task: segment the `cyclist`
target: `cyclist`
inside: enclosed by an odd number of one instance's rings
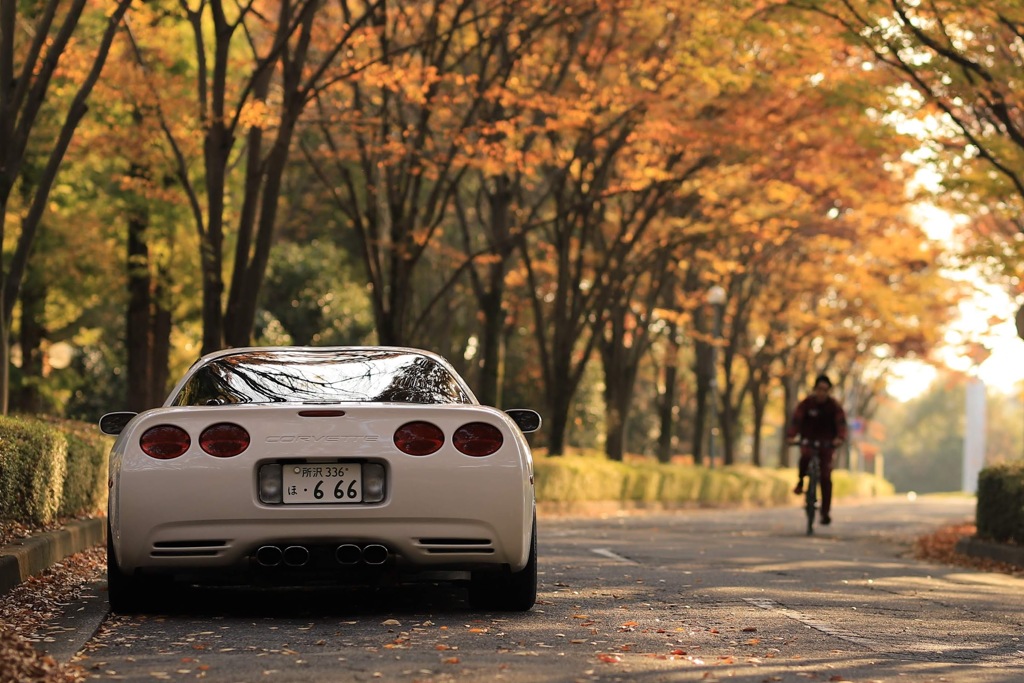
[[[821,524],[826,525],[831,523],[830,513],[832,489],[831,477],[834,451],[847,438],[847,423],[844,409],[838,401],[831,396],[832,383],[827,375],[821,374],[815,380],[812,393],[797,404],[786,432],[787,440],[801,444],[798,484],[794,490],[795,494],[803,494],[803,480],[806,475],[810,459],[816,450],[819,454],[821,478]],[[820,445],[817,450],[813,444],[816,440]]]

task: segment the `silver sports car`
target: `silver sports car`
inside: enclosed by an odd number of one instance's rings
[[[528,409],[500,410],[482,405],[450,364],[436,354],[405,347],[267,347],[230,349],[203,356],[180,380],[163,406],[140,413],[109,413],[99,420],[102,432],[118,435],[111,452],[108,545],[109,602],[116,612],[143,609],[172,581],[226,583],[250,585],[368,584],[440,574],[468,579],[470,604],[485,609],[528,610],[535,604],[537,584],[537,540],[532,456],[524,434],[540,428],[540,414]]]

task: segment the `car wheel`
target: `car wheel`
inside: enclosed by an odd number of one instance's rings
[[[469,601],[474,608],[504,611],[528,611],[535,605],[537,594],[537,524],[534,516],[528,562],[522,570],[517,572],[472,572],[469,590]]]
[[[137,613],[153,607],[157,598],[160,593],[159,588],[150,581],[127,575],[120,570],[113,547],[111,530],[108,522],[107,533],[107,569],[108,601],[113,612],[123,614]]]

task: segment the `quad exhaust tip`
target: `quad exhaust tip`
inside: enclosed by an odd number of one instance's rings
[[[283,552],[278,546],[261,546],[257,551],[255,557],[259,565],[266,567],[275,567],[280,565],[283,560]]]
[[[282,547],[271,545],[266,545],[258,548],[255,554],[255,560],[261,566],[270,568],[284,565],[288,567],[303,567],[309,563],[311,555],[307,547],[299,545],[293,545]],[[368,544],[362,547],[352,543],[338,545],[335,551],[335,558],[338,563],[344,565],[355,565],[361,562],[370,565],[378,566],[386,563],[390,554],[386,546],[379,544]]]
[[[365,562],[370,565],[379,565],[383,564],[387,561],[389,553],[388,549],[384,546],[379,544],[367,544],[362,550],[362,555]]]
[[[338,563],[345,565],[353,565],[358,563],[362,560],[363,550],[358,545],[352,544],[342,544],[336,549],[335,556]]]
[[[309,550],[305,546],[293,545],[285,548],[283,552],[283,559],[285,564],[290,567],[301,567],[308,563],[310,556]]]

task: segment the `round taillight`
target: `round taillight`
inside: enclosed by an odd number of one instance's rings
[[[146,430],[140,439],[140,447],[143,452],[155,459],[167,460],[179,457],[189,449],[191,442],[189,434],[184,430],[178,427],[170,425],[160,425]]]
[[[466,455],[477,457],[487,456],[496,452],[503,445],[503,437],[500,429],[490,424],[481,422],[474,422],[463,425],[453,435],[453,443],[458,450]]]
[[[428,422],[417,421],[408,423],[397,429],[394,435],[394,444],[404,453],[418,456],[429,455],[439,450],[444,445],[444,435],[440,428]]]
[[[238,425],[230,423],[219,423],[206,428],[200,435],[199,442],[202,450],[212,456],[225,458],[235,456],[246,450],[250,443],[250,435],[245,429]]]

